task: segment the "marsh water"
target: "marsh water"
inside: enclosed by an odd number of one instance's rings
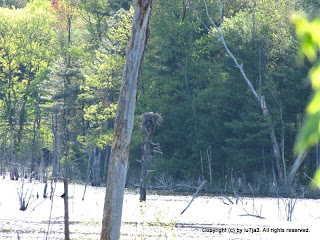
[[[138,191],[132,190],[127,190],[124,199],[121,233],[121,239],[268,239],[300,239],[306,237],[306,239],[319,239],[320,233],[320,200],[316,199],[265,198],[241,197],[237,199],[223,196],[198,196],[181,216],[181,213],[192,199],[192,193],[171,193],[161,194],[154,192],[148,195],[146,203],[140,203]],[[53,188],[53,198],[43,198],[44,183],[24,181],[23,193],[29,203],[27,211],[20,211],[18,192],[21,193],[22,182],[5,179],[0,179],[0,239],[64,239],[64,202],[61,196],[64,192],[62,183],[48,184],[48,195]],[[105,192],[105,188],[88,186],[84,200],[82,200],[85,185],[77,184],[69,184],[69,208],[71,239],[99,239]]]

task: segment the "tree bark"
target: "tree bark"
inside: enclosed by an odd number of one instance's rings
[[[130,42],[127,51],[127,57],[123,75],[123,79],[118,104],[114,136],[108,172],[105,200],[102,223],[101,240],[118,240],[120,237],[120,230],[122,211],[125,184],[127,172],[129,149],[133,126],[133,120],[138,88],[137,87],[140,70],[148,36],[149,20],[152,7],[152,0],[135,0],[135,8]]]
[[[106,146],[105,151],[104,169],[103,178],[103,182],[107,183],[105,182],[107,182],[107,177],[109,162],[111,150],[111,146]]]

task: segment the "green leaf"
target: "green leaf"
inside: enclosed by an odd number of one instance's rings
[[[295,146],[295,152],[303,152],[304,150],[309,148],[315,144],[316,144],[319,139],[319,132],[320,114],[318,111],[318,113],[311,115],[308,116],[299,132]]]
[[[312,181],[311,182],[311,188],[317,189],[320,188],[320,167],[315,173]]]
[[[311,80],[312,86],[314,90],[320,90],[320,64],[319,62],[316,66],[311,69],[309,75]]]
[[[307,108],[307,113],[310,115],[317,114],[320,110],[320,104],[319,106],[320,100],[320,93],[319,91],[315,93]]]

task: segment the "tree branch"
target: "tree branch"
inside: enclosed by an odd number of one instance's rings
[[[289,173],[287,178],[288,182],[288,184],[292,184],[296,173],[301,164],[305,158],[307,154],[307,151],[306,151],[299,153]]]
[[[272,144],[275,160],[276,166],[280,181],[283,182],[283,173],[281,163],[280,149],[279,145],[272,122],[271,118],[264,96],[259,95],[248,78],[243,68],[243,64],[238,62],[236,58],[232,53],[226,43],[223,33],[223,15],[222,4],[221,0],[219,0],[218,4],[219,8],[220,26],[218,27],[213,21],[209,14],[208,8],[205,0],[203,0],[205,7],[206,11],[206,15],[210,22],[214,28],[218,33],[220,41],[221,41],[224,48],[229,56],[230,56],[234,63],[236,68],[238,68],[243,78],[247,84],[250,90],[258,102],[262,111],[263,115],[266,119],[266,121],[270,131],[270,139]]]
[[[250,89],[250,90],[260,104],[260,98],[258,94],[254,88],[250,81],[247,77],[243,69],[243,65],[242,63],[240,64],[230,50],[225,41],[223,33],[223,15],[222,4],[220,0],[218,4],[219,5],[220,21],[220,27],[217,26],[213,21],[209,14],[208,8],[205,0],[203,0],[206,10],[206,15],[212,25],[217,31],[219,35],[216,35],[214,36],[218,36],[228,54],[231,58],[235,64],[235,68],[236,66],[239,70],[244,79],[248,85]],[[202,24],[208,29],[209,29],[203,22],[201,19]]]
[[[200,186],[198,188],[195,194],[194,194],[192,199],[187,206],[181,213],[181,215],[186,211],[196,197],[198,193],[202,187],[206,182],[206,180],[204,180]]]
[[[75,138],[77,137],[75,137],[70,134],[71,139],[83,149],[91,158],[94,158],[94,154],[88,149],[79,141]]]

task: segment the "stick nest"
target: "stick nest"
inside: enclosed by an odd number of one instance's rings
[[[149,131],[156,128],[156,127],[161,125],[162,120],[163,120],[160,114],[151,112],[147,112],[149,113],[143,113],[140,118],[141,118],[141,128],[145,130]]]

